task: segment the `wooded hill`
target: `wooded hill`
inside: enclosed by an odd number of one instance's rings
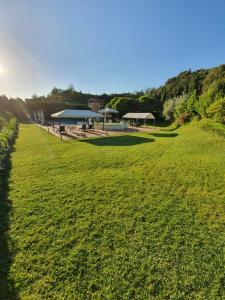
[[[88,99],[92,97],[104,100],[106,105],[120,111],[120,116],[127,112],[140,112],[151,111],[159,118],[164,118],[171,121],[175,119],[180,118],[182,122],[189,119],[193,116],[207,117],[214,118],[219,121],[224,122],[225,98],[225,65],[221,65],[217,67],[209,69],[202,69],[195,71],[188,70],[180,73],[179,75],[168,79],[166,83],[158,88],[152,88],[145,91],[140,91],[132,93],[108,94],[94,95],[77,91],[71,86],[64,90],[63,89],[53,88],[51,92],[46,96],[32,96],[32,98],[23,100],[18,98],[12,98],[8,99],[5,95],[0,96],[0,111],[7,111],[13,113],[19,120],[26,119],[28,114],[32,115],[33,110],[42,108],[47,119],[51,113],[67,108],[86,109]]]

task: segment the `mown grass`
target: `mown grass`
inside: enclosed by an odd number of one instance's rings
[[[225,142],[223,138],[203,131],[197,127],[189,125],[172,132],[161,131],[150,134],[135,134],[119,137],[62,142],[41,129],[31,125],[21,125],[19,136],[13,156],[9,198],[12,202],[13,210],[11,214],[9,235],[13,245],[10,249],[13,259],[8,276],[15,284],[17,295],[23,299],[221,299],[225,297],[224,291],[225,199]]]

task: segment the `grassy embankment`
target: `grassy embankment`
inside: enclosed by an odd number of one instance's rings
[[[158,132],[151,134],[134,134],[126,136],[63,142],[39,128],[32,125],[21,125],[16,145],[16,150],[13,154],[9,198],[12,202],[13,209],[10,215],[10,225],[9,236],[13,260],[9,266],[8,277],[14,285],[18,296],[27,299],[202,299],[221,299],[225,297],[224,290],[225,198],[225,140],[220,136],[205,132],[201,129],[191,125],[184,126],[176,131]],[[7,287],[2,286],[2,295],[7,294]]]

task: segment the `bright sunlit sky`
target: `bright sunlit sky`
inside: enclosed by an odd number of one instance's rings
[[[73,84],[75,89],[93,93],[133,91],[161,85],[170,77],[175,75],[184,70],[210,67],[225,63],[225,0],[219,0],[0,0],[0,94],[11,96],[29,97],[35,93],[40,95],[49,93],[53,87],[66,88],[69,84]]]

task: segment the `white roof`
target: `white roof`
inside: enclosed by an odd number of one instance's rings
[[[52,114],[51,117],[54,118],[73,118],[77,119],[82,118],[86,119],[87,118],[98,118],[102,117],[102,115],[98,113],[94,112],[90,110],[73,110],[68,109]]]
[[[130,119],[155,119],[154,115],[152,113],[148,112],[146,113],[128,113],[123,116],[123,118]]]
[[[105,108],[100,110],[99,109],[99,113],[118,113],[118,111],[108,107]]]

